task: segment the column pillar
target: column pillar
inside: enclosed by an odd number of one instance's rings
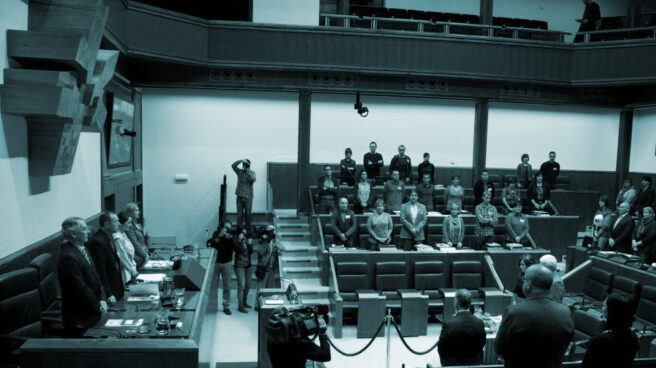
[[[488,127],[488,119],[489,101],[485,99],[477,101],[475,108],[475,121],[474,130],[473,151],[472,174],[472,186],[480,176],[481,171],[486,168],[487,135]]]
[[[310,182],[308,177],[310,169],[310,147],[311,113],[311,91],[304,90],[299,92],[299,113],[298,136],[297,178],[297,212],[302,212],[306,213],[309,205],[307,195],[307,190]]]
[[[611,198],[618,192],[622,185],[622,180],[628,176],[630,160],[633,119],[634,110],[630,109],[621,111],[620,116],[620,124],[618,136],[618,144],[616,164],[616,170],[615,191]]]
[[[493,16],[493,0],[480,0],[480,24],[490,25],[492,24]]]

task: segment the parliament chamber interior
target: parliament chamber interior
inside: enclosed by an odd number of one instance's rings
[[[0,273],[0,367],[259,367],[656,367],[656,200],[652,181],[656,176],[656,9],[655,0],[225,0],[1,0],[0,5]]]

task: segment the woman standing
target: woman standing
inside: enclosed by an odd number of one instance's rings
[[[593,228],[593,244],[601,250],[605,250],[608,246],[609,230],[612,217],[612,213],[609,207],[609,197],[606,195],[601,195],[599,199],[599,208],[595,214]]]
[[[134,259],[135,249],[133,245],[125,233],[129,231],[132,225],[132,218],[124,211],[118,214],[119,224],[120,222],[119,231],[112,234],[112,240],[121,264],[122,279],[124,284],[130,281],[138,276],[137,265]]]
[[[385,246],[390,244],[392,239],[393,225],[392,219],[390,214],[384,211],[385,207],[384,201],[381,199],[377,199],[375,203],[375,212],[370,215],[367,221],[367,227],[369,235],[368,241],[369,245],[368,250],[379,251],[381,245]]]
[[[446,188],[446,208],[451,209],[453,204],[457,205],[459,209],[462,209],[462,203],[464,196],[464,188],[460,184],[460,176],[452,176],[452,184]]]
[[[354,208],[354,212],[357,214],[362,214],[363,212],[371,210],[374,198],[373,193],[374,182],[368,178],[368,173],[363,169],[360,174],[359,179],[355,184],[353,188],[354,191],[353,195],[355,199]]]
[[[525,273],[528,268],[532,265],[536,264],[536,262],[530,255],[526,254],[520,258],[518,263],[520,270],[520,274],[518,278],[517,282],[513,291],[518,297],[522,298],[526,297],[523,292],[522,287]]]
[[[517,188],[517,182],[515,178],[510,178],[507,183],[506,187],[502,190],[502,202],[504,206],[501,211],[506,215],[512,212],[514,207],[519,204],[521,204],[520,196],[519,192]]]
[[[463,246],[462,242],[463,242],[465,230],[463,221],[461,217],[459,216],[460,212],[460,208],[457,204],[453,204],[450,208],[450,215],[445,217],[442,224],[443,242],[450,246],[455,246],[459,248]]]
[[[529,163],[529,155],[525,152],[521,157],[521,162],[518,166],[516,172],[518,183],[518,188],[527,188],[530,183],[532,175],[532,167]]]

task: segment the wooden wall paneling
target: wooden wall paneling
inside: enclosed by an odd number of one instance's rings
[[[290,183],[297,183],[297,178],[298,172],[297,167],[297,163],[277,163],[267,162],[267,179],[272,189],[273,199],[273,209],[291,209],[296,208],[298,199],[297,194],[297,185],[290,185]]]
[[[572,85],[601,85],[644,84],[656,84],[656,71],[652,61],[656,52],[656,42],[643,40],[637,40],[605,45],[596,45],[577,47],[574,53],[573,62]]]

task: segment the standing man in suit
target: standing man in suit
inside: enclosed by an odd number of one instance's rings
[[[489,180],[489,173],[487,170],[483,170],[481,174],[481,179],[476,182],[474,186],[474,194],[475,196],[474,207],[483,202],[483,193],[491,193],[491,201],[494,200],[495,190],[494,186]]]
[[[338,183],[332,177],[332,168],[329,164],[324,167],[324,176],[319,177],[317,183],[319,202],[319,214],[327,214],[335,210],[335,199],[338,193]]]
[[[124,289],[120,261],[112,240],[112,234],[118,231],[119,225],[119,221],[117,215],[110,211],[106,211],[100,214],[99,220],[100,228],[92,237],[86,245],[87,248],[93,259],[95,267],[99,276],[109,303],[113,304],[124,296]]]
[[[400,237],[401,239],[401,248],[406,251],[413,250],[417,250],[416,245],[424,241],[424,226],[426,225],[427,217],[426,207],[422,204],[418,202],[418,195],[416,190],[412,190],[410,194],[409,201],[405,203],[401,206],[400,215],[402,226]]]
[[[348,202],[347,198],[343,197],[339,199],[339,210],[334,212],[331,216],[331,225],[334,236],[334,244],[341,245],[348,247],[353,247],[355,244],[355,238],[357,227],[357,223],[353,211],[348,210]]]
[[[629,203],[623,201],[618,208],[618,214],[612,219],[611,232],[609,242],[611,249],[617,252],[621,252],[631,254],[632,252],[632,245],[631,238],[634,227],[634,222],[632,216],[629,215],[630,207]]]
[[[556,154],[553,150],[549,154],[549,160],[541,164],[540,171],[544,175],[543,179],[549,186],[549,188],[554,189],[556,186],[557,180],[560,170],[560,164],[555,161]]]
[[[135,248],[135,254],[134,259],[137,264],[137,269],[140,269],[149,259],[147,243],[147,236],[142,226],[138,223],[140,219],[140,210],[136,203],[128,203],[125,207],[125,211],[132,219],[132,225],[126,233],[128,238]]]
[[[253,196],[253,184],[256,180],[256,175],[254,171],[250,169],[251,162],[248,159],[236,160],[232,165],[232,169],[237,175],[238,180],[235,192],[237,197],[236,204],[238,219],[238,228],[243,229],[245,227],[249,232],[251,229],[251,215]],[[241,162],[241,169],[237,168]]]
[[[376,142],[372,141],[369,146],[370,148],[370,152],[366,153],[363,158],[363,162],[365,170],[367,174],[370,179],[375,180],[380,174],[380,168],[382,168],[384,164],[383,158],[380,153],[376,152],[377,146]]]
[[[62,318],[67,337],[82,337],[87,329],[97,323],[108,308],[104,291],[93,262],[84,245],[88,241],[89,230],[83,219],[78,217],[69,217],[61,225],[61,232],[66,241],[62,246],[58,261],[58,276],[61,289]]]
[[[551,271],[542,265],[537,264],[529,267],[526,272],[523,281],[522,290],[527,297],[524,302],[511,306],[504,316],[499,328],[495,342],[495,350],[505,361],[505,367],[510,368],[520,367],[553,368],[561,367],[564,354],[574,334],[574,325],[569,308],[563,304],[553,301],[550,297],[550,289],[553,277]]]
[[[453,366],[476,365],[482,363],[483,355],[483,348],[486,342],[486,335],[484,323],[482,320],[472,315],[469,309],[471,305],[471,295],[469,291],[465,289],[458,289],[454,297],[456,313],[451,319],[445,320],[441,332],[438,344],[438,350],[442,366]]]

